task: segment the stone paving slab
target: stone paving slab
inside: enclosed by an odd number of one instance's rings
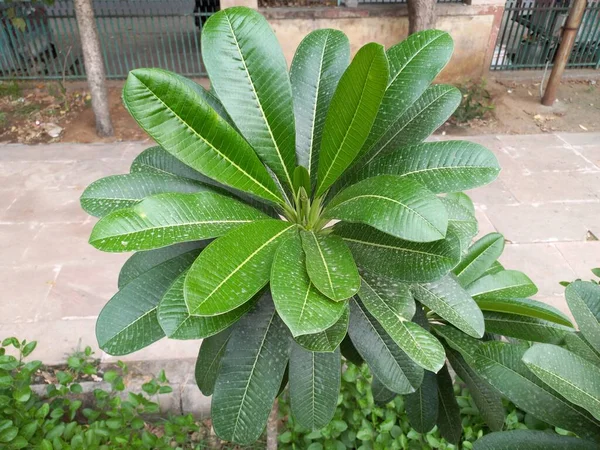
[[[37,354],[47,363],[60,362],[78,346],[96,345],[94,334],[95,320],[101,308],[116,291],[118,272],[128,255],[99,252],[86,243],[95,221],[79,208],[78,198],[87,184],[103,176],[127,172],[131,160],[151,143],[146,141],[109,144],[54,144],[42,146],[0,145],[0,282],[3,288],[0,298],[0,338],[11,335],[39,341]],[[475,204],[480,227],[480,236],[497,230],[508,239],[502,261],[507,267],[525,271],[540,286],[537,298],[568,312],[559,281],[590,277],[589,268],[600,266],[600,241],[594,241],[592,235],[600,238],[600,133],[560,134],[526,136],[475,136],[467,139],[484,144],[496,154],[503,168],[498,180],[487,186],[469,192]],[[187,361],[198,355],[198,341],[175,341],[163,340],[139,352],[119,359],[131,361],[174,360]],[[104,362],[117,359],[100,353]],[[457,139],[456,137],[438,136],[434,140]]]

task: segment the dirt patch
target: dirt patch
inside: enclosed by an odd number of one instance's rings
[[[122,105],[121,96],[122,83],[110,82],[109,93],[112,119],[115,130],[115,137],[102,139],[96,136],[94,116],[85,83],[68,83],[66,93],[62,92],[58,83],[43,83],[21,87],[0,83],[0,142],[21,143],[75,142],[80,143],[107,142],[148,139],[147,135],[139,127]],[[485,88],[490,92],[494,109],[483,118],[472,120],[465,124],[458,124],[452,119],[436,133],[461,136],[487,134],[533,134],[543,132],[567,132],[600,131],[600,87],[593,81],[566,81],[560,86],[558,100],[554,106],[546,107],[540,104],[540,83],[509,82],[489,79]]]

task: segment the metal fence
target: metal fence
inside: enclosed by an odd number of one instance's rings
[[[369,5],[392,4],[406,4],[408,0],[358,0],[359,5],[360,4]],[[437,0],[437,3],[463,3],[463,0]]]
[[[539,69],[552,66],[561,41],[560,36],[569,11],[569,1],[539,0],[537,1],[509,1],[506,6],[491,65],[491,70]],[[600,68],[600,4],[596,1],[588,3],[567,67],[572,68]]]
[[[188,76],[203,76],[205,72],[201,57],[199,36],[202,25],[215,10],[219,0],[94,0],[94,7],[101,46],[108,78],[124,78],[131,69],[139,67],[160,67]],[[17,6],[16,15],[24,20],[24,28],[8,18],[8,4],[1,9],[0,46],[0,79],[80,79],[85,78],[78,27],[75,17],[72,0],[57,0],[53,6],[45,7],[38,5],[12,3]]]

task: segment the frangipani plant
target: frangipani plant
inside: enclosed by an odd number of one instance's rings
[[[212,422],[218,437],[243,444],[256,440],[263,431],[274,400],[289,381],[292,413],[301,424],[316,429],[329,423],[338,399],[342,353],[347,359],[366,361],[384,391],[411,395],[436,380],[446,403],[453,399],[444,346],[437,337],[452,333],[474,339],[482,338],[486,322],[480,301],[535,294],[535,286],[523,275],[492,266],[504,239],[496,234],[489,243],[465,253],[478,229],[472,202],[461,192],[493,181],[500,169],[492,152],[477,144],[462,141],[422,142],[446,120],[461,101],[458,89],[443,84],[428,86],[449,60],[453,44],[447,33],[434,30],[418,33],[385,51],[380,44],[367,44],[350,60],[349,41],[341,31],[326,29],[310,33],[300,44],[289,71],[275,35],[263,16],[250,9],[237,7],[218,12],[207,21],[202,33],[202,52],[211,83],[211,92],[180,76],[160,69],[140,69],[130,72],[122,97],[129,112],[157,143],[134,159],[130,174],[107,177],[90,185],[81,197],[82,207],[99,218],[89,242],[101,251],[136,252],[121,269],[118,292],[103,309],[96,324],[99,347],[114,356],[134,352],[166,336],[171,339],[202,339],[195,376],[202,393],[212,396]],[[505,310],[537,313],[524,300],[504,305]],[[456,423],[446,417],[445,434],[456,436]]]

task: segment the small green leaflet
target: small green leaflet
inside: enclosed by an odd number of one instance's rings
[[[566,299],[570,309],[584,337],[594,348],[596,352],[600,352],[600,286],[590,282],[576,281],[568,285],[565,291]]]
[[[498,233],[489,233],[474,243],[469,249],[458,265],[452,270],[463,287],[466,287],[484,275],[486,272],[502,254],[504,247],[504,237]]]
[[[316,352],[332,352],[339,346],[346,336],[349,320],[349,308],[347,304],[340,318],[333,326],[319,333],[298,336],[294,338],[299,345],[308,350]]]
[[[522,272],[514,270],[506,270],[495,274],[486,275],[476,280],[467,287],[467,290],[475,300],[482,299],[506,298],[508,297],[523,298],[534,295],[538,292],[536,285]]]
[[[203,339],[195,366],[195,376],[196,382],[201,392],[206,396],[212,395],[218,373],[228,340],[233,330],[233,327],[229,327],[217,334]]]

